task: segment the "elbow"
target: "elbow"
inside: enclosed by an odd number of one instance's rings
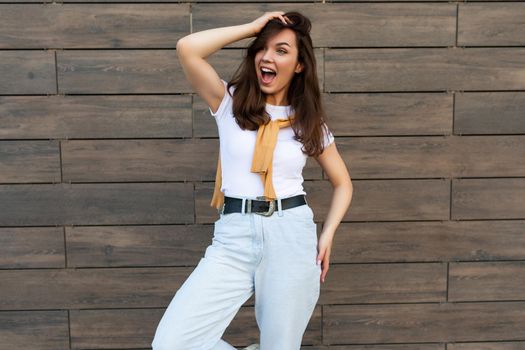
[[[353,186],[352,182],[350,178],[344,178],[346,179],[341,179],[338,181],[332,184],[334,188],[341,188],[345,190],[346,191],[352,192],[353,190]]]
[[[176,44],[176,54],[179,60],[189,60],[193,57],[197,56],[201,57],[197,50],[197,46],[193,45],[192,40],[191,38],[184,37],[180,39],[179,39]]]
[[[176,49],[177,55],[179,58],[183,55],[187,54],[191,48],[191,43],[187,37],[187,36],[179,39],[176,44]]]
[[[180,54],[183,49],[183,48],[185,44],[185,42],[184,37],[178,40],[176,44],[176,48],[177,54]]]

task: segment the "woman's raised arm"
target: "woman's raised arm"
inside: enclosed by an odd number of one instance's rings
[[[249,23],[234,26],[222,27],[200,31],[188,35],[181,38],[177,41],[176,48],[177,55],[186,77],[193,89],[200,97],[204,99],[213,111],[217,111],[226,91],[221,79],[215,70],[206,60],[207,57],[227,45],[245,38],[255,36],[271,18],[279,17],[286,23],[282,15],[284,12],[278,11],[276,12],[267,12],[262,16]]]

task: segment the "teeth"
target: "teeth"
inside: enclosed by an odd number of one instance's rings
[[[265,72],[268,72],[275,73],[273,70],[263,67],[260,69]]]

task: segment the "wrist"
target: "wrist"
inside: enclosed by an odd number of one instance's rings
[[[327,237],[331,238],[332,240],[335,234],[335,230],[332,230],[325,228],[324,227],[320,235],[320,236]]]
[[[249,33],[249,37],[252,37],[257,36],[258,32],[257,33],[257,28],[253,22],[250,22],[245,25],[247,26]]]

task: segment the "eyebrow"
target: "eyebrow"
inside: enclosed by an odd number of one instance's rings
[[[286,42],[280,42],[275,44],[277,45],[275,46],[282,45],[289,45],[287,46],[292,47]]]

